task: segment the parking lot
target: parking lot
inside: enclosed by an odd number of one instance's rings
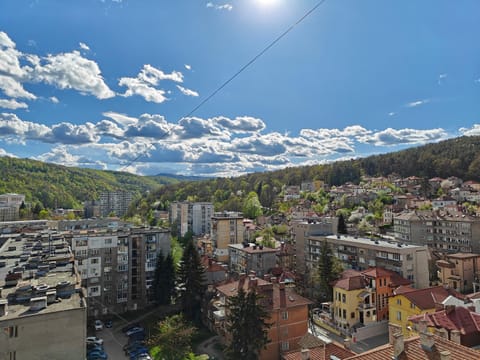
[[[120,329],[115,330],[114,328],[103,328],[102,330],[96,331],[93,335],[104,340],[104,345],[103,343],[105,353],[108,355],[108,359],[117,360],[125,359],[129,359],[125,354],[123,350],[123,346],[127,343],[127,338]]]

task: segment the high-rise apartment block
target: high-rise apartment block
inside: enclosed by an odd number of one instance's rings
[[[215,259],[219,261],[227,261],[229,257],[229,245],[234,244],[240,244],[244,242],[245,227],[243,223],[243,214],[238,212],[217,212],[212,216],[211,238],[213,243]]]
[[[125,215],[131,202],[133,199],[133,193],[126,191],[119,190],[117,191],[112,191],[102,192],[100,195],[100,212],[101,216],[105,217],[113,214],[118,217],[121,217]]]
[[[14,221],[19,219],[19,211],[20,207],[25,200],[25,195],[21,194],[8,193],[6,194],[0,194],[0,221]]]
[[[183,236],[189,231],[196,235],[210,234],[211,228],[211,220],[214,210],[213,204],[208,202],[173,202],[170,206],[170,222],[177,225],[177,230],[181,237]]]

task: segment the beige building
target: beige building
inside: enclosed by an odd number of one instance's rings
[[[85,344],[87,321],[86,303],[79,275],[74,266],[72,254],[67,244],[63,239],[48,237],[39,237],[33,234],[27,237],[16,236],[7,240],[0,250],[5,265],[0,281],[0,330],[0,360],[22,359],[37,360],[50,359],[54,360],[73,359],[83,360],[87,357]]]
[[[438,251],[453,252],[473,252],[480,253],[480,242],[476,239],[480,239],[480,220],[475,217],[468,216],[457,211],[453,212],[445,210],[446,211],[414,211],[398,215],[394,219],[394,225],[395,237],[400,241],[410,244],[425,245]]]
[[[249,274],[252,270],[260,277],[270,272],[275,266],[277,262],[277,255],[280,251],[280,249],[269,248],[260,245],[248,244],[233,244],[229,246],[229,270],[238,274],[244,273]]]
[[[474,289],[474,283],[478,283],[478,279],[480,270],[480,254],[462,253],[457,253],[455,254],[451,254],[445,255],[445,258],[436,262],[437,268],[438,268],[437,275],[441,284],[446,285],[453,289],[462,293],[471,293]]]
[[[211,234],[211,239],[213,243],[215,260],[224,262],[228,262],[229,256],[229,245],[234,244],[242,244],[244,240],[245,227],[243,223],[243,214],[236,212],[225,212],[221,213],[215,213],[211,220],[212,221]]]
[[[330,236],[309,236],[307,244],[306,255],[307,267],[311,268],[315,266],[318,260],[322,243],[324,241],[331,245],[334,255],[342,261],[345,269],[365,270],[371,267],[379,267],[396,272],[407,280],[411,281],[414,287],[421,288],[429,286],[429,275],[428,262],[430,258],[429,252],[427,246],[407,245],[385,240],[362,238],[344,235]]]

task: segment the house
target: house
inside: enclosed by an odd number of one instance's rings
[[[437,275],[442,285],[447,286],[462,293],[468,293],[472,291],[474,282],[478,282],[478,278],[480,273],[480,254],[464,253],[457,253],[453,254],[446,254],[444,259],[435,261],[438,268]]]
[[[237,274],[244,273],[249,273],[253,271],[259,276],[269,273],[276,265],[277,261],[277,255],[281,249],[265,247],[261,245],[243,243],[245,244],[232,244],[228,246],[229,252],[229,270]]]
[[[307,359],[316,360],[333,360],[331,359],[341,360],[346,359],[356,354],[355,353],[338,344],[331,341],[324,342],[315,336],[309,333],[307,333],[299,342],[300,350],[290,351],[283,354],[281,360],[303,360]]]
[[[425,323],[429,331],[452,341],[468,347],[471,347],[480,345],[480,314],[476,313],[472,310],[461,306],[447,305],[444,308],[433,313],[428,313],[411,317],[408,319],[415,331],[421,331]]]
[[[238,281],[216,287],[218,295],[214,302],[218,308],[215,312],[214,319],[215,323],[214,328],[218,334],[224,337],[226,342],[230,341],[230,336],[227,331],[225,320],[228,316],[228,298],[237,295],[239,289],[243,288],[246,292],[251,291],[255,291],[262,296],[262,302],[269,313],[271,326],[268,331],[269,342],[261,353],[259,359],[264,360],[278,360],[282,354],[288,351],[298,349],[300,340],[308,331],[308,307],[311,303],[311,301],[299,295],[291,288],[285,287],[285,283],[278,283],[275,278],[271,278],[270,281],[264,280],[255,276],[252,272],[249,276],[241,275]]]
[[[201,262],[205,269],[205,280],[207,285],[216,284],[224,281],[227,277],[227,265],[223,265],[220,263],[216,262],[211,258],[205,255],[201,256]]]
[[[410,335],[410,331],[408,328],[408,319],[413,316],[427,313],[433,313],[435,310],[437,305],[441,304],[447,297],[451,295],[460,299],[464,299],[462,295],[451,289],[444,288],[443,286],[439,286],[421,289],[414,289],[402,286],[394,291],[394,296],[390,297],[388,301],[389,309],[389,321],[400,328],[405,336]]]

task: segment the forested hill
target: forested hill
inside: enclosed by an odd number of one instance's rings
[[[252,191],[256,191],[263,206],[271,207],[275,196],[280,190],[283,185],[300,185],[302,181],[315,180],[322,180],[331,185],[339,185],[349,181],[358,183],[362,175],[377,176],[385,176],[395,173],[403,177],[414,176],[430,178],[456,176],[466,180],[473,180],[480,181],[480,136],[475,136],[457,138],[386,154],[322,165],[289,168],[272,172],[256,173],[234,178],[215,179],[192,183],[166,186],[153,193],[147,198],[147,202],[152,203],[159,200],[163,205],[169,201],[191,199],[199,201],[213,201],[217,210],[241,210],[243,201],[242,197]]]
[[[137,176],[127,173],[68,167],[45,163],[38,161],[5,157],[0,157],[0,193],[20,193],[26,195],[26,201],[34,205],[38,204],[42,207],[51,208],[57,207],[68,208],[79,208],[85,200],[97,199],[100,192],[108,190],[116,190],[121,189],[131,191],[138,195],[148,190],[153,190],[163,184],[176,183],[180,180],[166,176],[154,177]]]

